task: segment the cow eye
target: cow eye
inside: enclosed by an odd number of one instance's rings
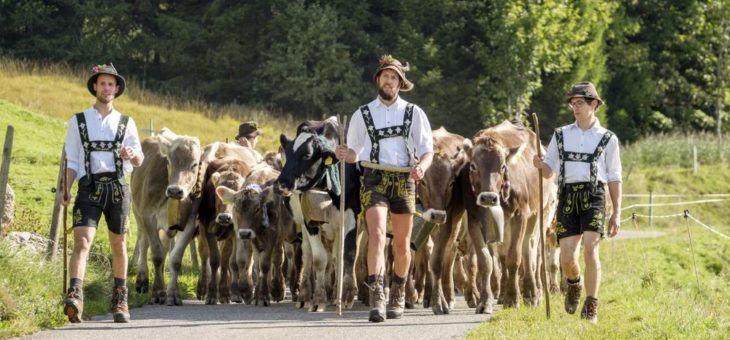
[[[197,169],[198,165],[199,164],[195,163],[191,165],[191,170],[193,170]]]
[[[470,170],[474,172],[477,171],[477,167],[475,163],[470,163]]]

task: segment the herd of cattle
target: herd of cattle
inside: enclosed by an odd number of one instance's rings
[[[334,148],[339,142],[340,125],[334,117],[323,121],[307,121],[298,126],[294,140],[282,135],[280,153],[268,153],[260,163],[253,150],[233,144],[217,142],[203,147],[197,138],[177,135],[167,129],[141,143],[146,160],[132,175],[133,210],[139,230],[136,246],[139,254],[136,288],[138,292],[150,291],[148,257],[150,253],[155,272],[151,290],[152,303],[182,305],[177,283],[184,251],[194,237],[198,238],[201,271],[197,286],[197,297],[209,304],[239,302],[267,305],[284,300],[287,286],[299,308],[308,307],[310,311],[322,311],[335,300],[335,265],[338,256],[341,213],[345,214],[343,306],[350,309],[357,298],[366,304],[368,291],[364,284],[367,274],[366,262],[367,234],[360,212],[360,169],[354,163],[346,166],[344,191],[338,186]],[[556,206],[556,188],[552,181],[544,181],[544,215],[539,217],[538,174],[531,161],[536,151],[536,134],[523,126],[506,122],[478,132],[472,140],[448,132],[443,128],[433,131],[435,160],[417,186],[419,205],[423,207],[422,219],[435,226],[419,245],[414,245],[412,267],[407,284],[406,305],[409,309],[421,303],[436,314],[447,314],[454,308],[455,290],[462,292],[469,306],[479,313],[492,313],[496,302],[508,307],[517,307],[523,298],[527,305],[539,305],[543,285],[553,293],[559,291],[557,246],[554,238],[548,237],[545,245],[549,283],[543,283],[539,271],[541,267],[539,219],[550,222]],[[165,288],[164,266],[167,253],[169,257],[169,282]],[[345,195],[344,212],[339,208],[340,195]]]

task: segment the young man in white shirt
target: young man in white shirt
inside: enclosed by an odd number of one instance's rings
[[[409,247],[415,209],[415,181],[422,179],[426,170],[431,165],[433,154],[433,144],[430,125],[424,111],[419,107],[400,98],[399,93],[409,91],[415,86],[404,76],[409,67],[387,54],[380,59],[374,78],[379,93],[378,98],[358,109],[352,116],[347,137],[347,144],[339,145],[336,150],[337,158],[352,163],[359,162],[365,168],[362,180],[361,199],[368,230],[369,240],[367,253],[368,273],[368,285],[370,289],[370,310],[369,321],[382,322],[386,317],[396,319],[402,317],[405,300],[405,283],[411,259]],[[384,288],[386,225],[389,215],[393,231],[394,275],[391,281],[391,290],[386,312]]]
[[[565,299],[565,310],[570,314],[575,313],[579,303],[583,286],[578,261],[578,253],[582,240],[584,248],[586,298],[581,313],[581,317],[597,324],[598,291],[601,278],[601,269],[599,257],[599,242],[604,237],[605,205],[605,184],[608,184],[613,210],[608,223],[608,234],[610,238],[617,234],[620,226],[620,218],[622,187],[621,166],[619,151],[619,140],[612,132],[602,127],[595,114],[603,102],[592,83],[588,82],[581,82],[574,85],[566,95],[568,104],[575,117],[575,123],[556,129],[544,158],[535,156],[533,162],[536,167],[542,169],[544,178],[550,178],[554,173],[558,174],[559,198],[557,216],[557,235],[560,245],[560,259],[562,271],[567,278],[568,290]]]
[[[96,100],[95,104],[83,112],[75,114],[68,122],[65,148],[68,165],[65,173],[69,189],[75,180],[80,180],[73,208],[74,249],[69,264],[70,287],[64,302],[64,312],[72,323],[81,322],[83,311],[83,281],[88,255],[92,245],[100,219],[103,213],[109,232],[110,245],[112,250],[112,268],[114,279],[112,302],[112,314],[115,322],[129,322],[128,303],[126,238],[132,196],[124,176],[130,175],[133,168],[142,164],[144,158],[135,122],[131,117],[125,116],[114,109],[113,100],[125,92],[125,81],[111,64],[93,66],[91,76],[87,82],[87,88]],[[70,200],[66,193],[62,193],[61,205],[67,206]]]

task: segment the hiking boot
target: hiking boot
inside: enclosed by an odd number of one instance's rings
[[[385,303],[385,297],[384,292],[383,283],[379,282],[375,282],[369,285],[369,304],[371,308],[370,310],[369,319],[370,322],[383,322],[385,319],[386,310]]]
[[[68,318],[69,322],[74,323],[80,323],[83,310],[83,289],[79,286],[73,286],[67,289],[67,295],[64,301],[64,313]]]
[[[400,319],[403,315],[405,303],[405,284],[399,285],[394,283],[390,291],[389,296],[387,308],[387,319]]]
[[[590,296],[587,296],[584,302],[583,308],[581,314],[581,318],[589,321],[592,323],[596,324],[598,321],[597,317],[597,313],[598,299]]]
[[[574,283],[567,282],[567,292],[565,296],[565,311],[570,314],[574,314],[576,311],[579,304],[582,290],[582,279],[580,282]]]
[[[112,306],[111,311],[113,315],[114,322],[119,323],[125,323],[129,322],[130,317],[127,300],[128,298],[128,290],[126,286],[116,286],[114,290],[112,298]]]

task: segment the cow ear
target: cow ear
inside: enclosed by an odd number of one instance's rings
[[[336,116],[332,116],[324,121],[323,136],[332,141],[339,141],[339,133],[338,133],[340,126]],[[337,142],[333,144],[338,144]]]
[[[285,134],[281,134],[280,137],[280,144],[282,149],[285,150],[288,145],[292,143],[292,140],[288,138]]]
[[[229,204],[233,203],[235,196],[237,192],[227,187],[223,186],[218,186],[215,190],[217,197],[225,204]]]
[[[467,138],[466,137],[463,141],[462,145],[465,155],[469,159],[471,159],[473,147],[473,144],[471,140]]]
[[[219,183],[220,177],[221,176],[220,173],[216,172],[212,174],[210,178],[212,184],[217,187]]]
[[[523,143],[517,147],[509,149],[509,154],[506,159],[506,163],[509,164],[514,165],[521,157],[528,145],[528,143]]]
[[[454,174],[455,173],[456,174],[460,173],[464,165],[468,163],[466,152],[463,147],[457,147],[458,152],[452,157],[451,162]]]
[[[163,157],[168,158],[169,155],[172,142],[166,138],[165,138],[160,135],[159,135],[158,141],[159,139],[159,152]]]
[[[274,198],[274,193],[273,186],[268,186],[264,188],[261,194],[262,196],[262,201],[267,203],[272,202],[273,202]]]

